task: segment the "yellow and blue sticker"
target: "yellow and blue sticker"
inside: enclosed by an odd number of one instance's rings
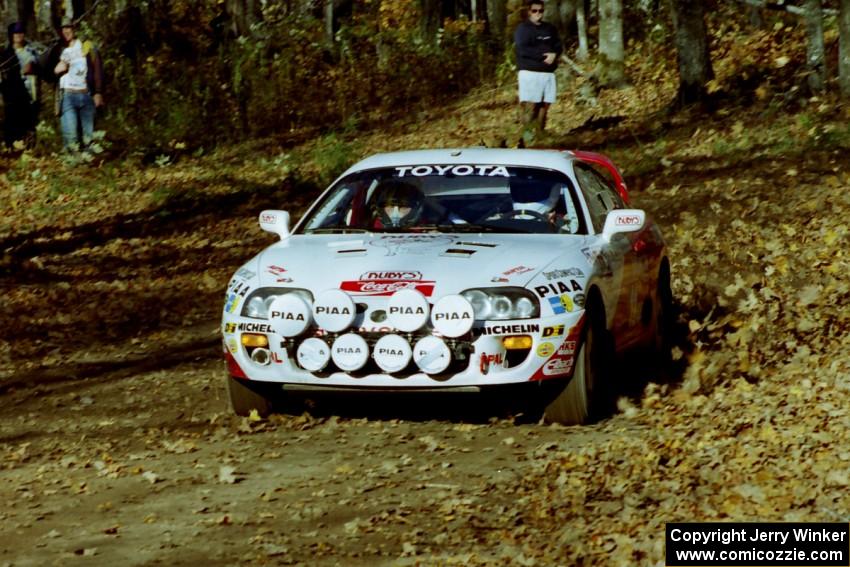
[[[572,312],[574,308],[574,304],[571,298],[568,294],[561,294],[563,295],[548,298],[551,306],[555,314],[562,314],[568,312]]]

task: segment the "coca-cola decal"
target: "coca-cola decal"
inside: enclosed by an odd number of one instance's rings
[[[401,271],[377,271],[367,272],[361,275],[359,280],[341,282],[340,289],[354,295],[367,296],[388,296],[404,289],[413,289],[418,291],[429,298],[434,291],[435,281],[422,279],[422,273],[417,271]]]

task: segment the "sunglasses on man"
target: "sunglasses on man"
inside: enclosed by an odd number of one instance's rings
[[[541,13],[545,10],[541,9],[543,8],[539,9],[532,8],[528,11],[531,13]]]

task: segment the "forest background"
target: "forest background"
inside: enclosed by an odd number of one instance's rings
[[[116,147],[168,154],[178,143],[183,150],[264,136],[289,137],[295,130],[312,137],[332,132],[344,134],[423,111],[494,80],[502,84],[515,80],[512,30],[525,15],[521,0],[325,0],[273,2],[254,0],[202,0],[197,2],[66,0],[36,3],[32,0],[4,0],[0,4],[7,21],[26,21],[30,37],[48,45],[55,40],[57,22],[70,15],[80,23],[81,35],[93,40],[106,60],[108,110],[99,125]],[[678,80],[678,103],[704,102],[710,95],[752,96],[754,92],[763,100],[778,95],[804,96],[832,90],[850,97],[850,0],[808,0],[801,5],[757,0],[699,2],[691,0],[603,0],[595,1],[558,0],[547,2],[545,19],[557,25],[566,43],[565,72],[585,80],[584,94],[591,100],[599,88],[620,87],[650,70],[664,80]],[[731,68],[727,57],[745,49],[739,42],[762,44]],[[780,44],[786,48],[781,54],[769,51]]]

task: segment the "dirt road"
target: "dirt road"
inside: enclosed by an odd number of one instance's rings
[[[619,414],[590,428],[539,426],[534,416],[504,400],[484,401],[477,398],[373,398],[301,399],[294,413],[257,421],[232,416],[226,406],[217,318],[231,270],[267,243],[253,221],[258,202],[222,209],[212,206],[172,219],[166,212],[140,216],[127,237],[124,222],[14,236],[2,243],[0,347],[0,566],[198,564],[404,565],[409,564],[662,565],[665,521],[845,521],[850,504],[850,359],[846,241],[850,175],[834,155],[786,163],[755,158],[736,169],[703,165],[702,180],[674,164],[664,186],[644,181],[635,202],[658,216],[671,248],[674,293],[681,306],[680,377],[669,383],[633,370],[634,395],[621,399]],[[777,193],[770,176],[793,165],[794,192]]]

